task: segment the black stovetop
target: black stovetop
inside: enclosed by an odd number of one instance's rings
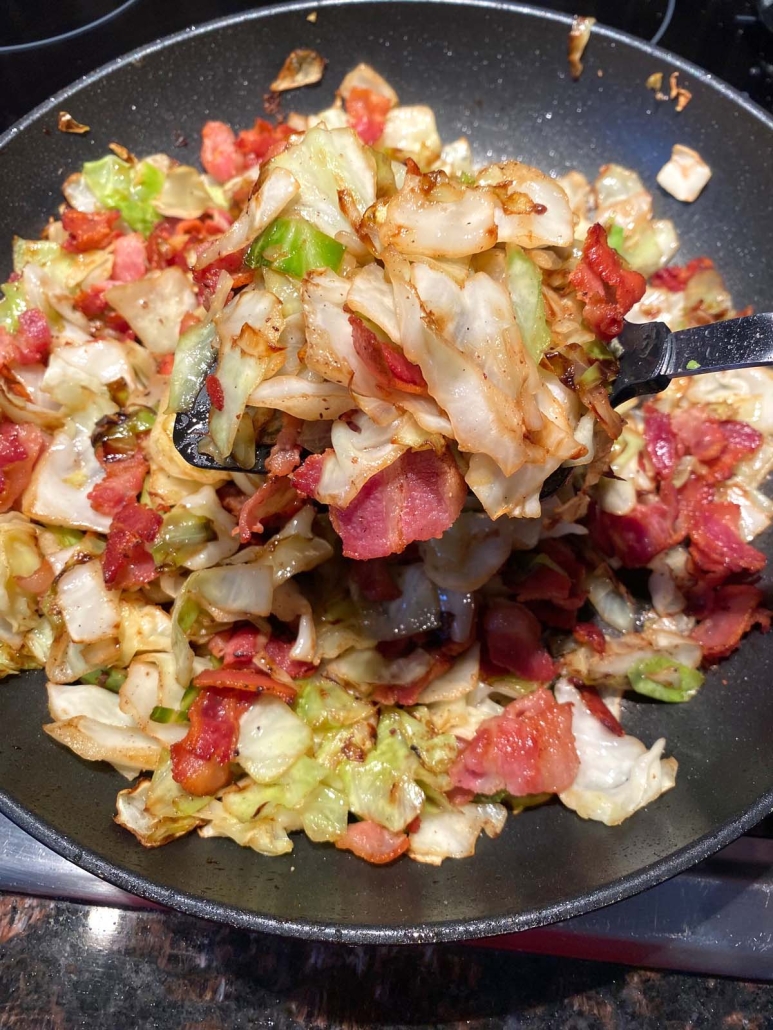
[[[163,0],[60,0],[47,5],[44,19],[39,5],[26,0],[5,0],[0,18],[0,130],[4,128],[65,85],[111,59],[160,36],[228,14],[265,5],[250,0],[186,0],[185,4]],[[773,25],[773,0],[544,0],[538,5],[569,13],[594,15],[602,22],[649,40],[659,35],[660,44],[702,66],[744,92],[767,109],[773,111],[773,33],[765,27],[758,15],[759,7],[767,8]],[[59,37],[52,42],[40,43],[42,36]]]

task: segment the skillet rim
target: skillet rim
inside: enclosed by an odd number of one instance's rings
[[[578,897],[513,914],[469,920],[449,920],[405,926],[342,925],[299,919],[283,920],[161,886],[123,866],[107,860],[52,826],[0,789],[0,812],[53,852],[131,894],[196,917],[223,922],[238,928],[303,939],[354,944],[415,944],[474,939],[539,927],[587,913],[631,896],[668,879],[717,852],[773,812],[773,786],[738,817],[667,856]],[[84,75],[33,109],[0,136],[0,152],[14,138],[82,88],[95,84],[126,65],[191,38],[213,34],[223,28],[296,12],[394,1],[390,0],[296,0],[255,10],[240,12],[188,28],[143,45]],[[710,87],[755,118],[773,134],[773,117],[743,94],[690,61],[620,30],[596,23],[593,34],[640,51],[657,60],[664,60]],[[571,15],[504,0],[399,0],[403,3],[428,3],[494,10],[570,26]]]

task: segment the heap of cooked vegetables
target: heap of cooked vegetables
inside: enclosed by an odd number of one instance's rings
[[[66,203],[38,240],[14,240],[14,270],[0,300],[0,664],[3,674],[46,668],[51,737],[86,759],[108,762],[135,784],[119,793],[117,821],[149,847],[197,830],[273,856],[291,851],[296,830],[380,864],[404,853],[427,864],[470,856],[481,832],[496,837],[507,815],[556,798],[583,817],[616,825],[674,785],[676,768],[662,738],[647,746],[621,728],[620,697],[626,690],[668,702],[687,702],[702,686],[701,666],[729,654],[754,623],[768,627],[757,577],[765,557],[748,542],[771,521],[771,503],[757,488],[773,463],[773,380],[766,369],[698,377],[621,416],[607,398],[622,319],[661,319],[676,328],[733,316],[732,302],[709,258],[668,267],[679,243],[672,223],[654,218],[652,198],[634,171],[608,164],[591,185],[578,171],[557,179],[512,160],[476,169],[466,139],[442,146],[430,107],[404,105],[374,70],[361,65],[347,76],[329,110],[241,131],[211,121],[203,128],[202,172],[159,154],[139,160],[123,149],[85,165],[64,183]],[[204,452],[249,470],[259,447],[271,446],[266,475],[205,471],[185,464],[171,441],[175,413],[189,410],[203,388],[212,405]],[[571,473],[556,495],[541,501],[542,484],[561,465]],[[645,569],[650,596],[635,593]]]

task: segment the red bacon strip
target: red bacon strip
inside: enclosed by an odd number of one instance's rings
[[[62,225],[68,236],[64,244],[64,249],[73,252],[83,252],[95,249],[103,249],[119,235],[115,226],[121,214],[116,210],[88,213],[78,211],[69,207],[64,210],[62,217]]]
[[[207,121],[203,127],[200,157],[203,168],[219,182],[223,183],[241,173],[245,167],[244,156],[237,147],[235,134],[228,124],[217,121]]]
[[[349,92],[345,102],[345,108],[350,125],[355,131],[363,143],[367,145],[374,145],[383,133],[387,115],[392,105],[390,99],[365,87],[353,87]]]
[[[159,574],[154,561],[145,545],[154,541],[163,522],[161,514],[130,500],[114,516],[108,533],[105,551],[102,558],[103,574],[106,585],[115,589],[134,589],[151,581]]]
[[[657,270],[650,278],[651,285],[664,288],[672,292],[683,292],[689,282],[697,272],[712,269],[715,265],[709,257],[699,257],[692,260],[685,266],[670,266]]]
[[[253,697],[237,690],[220,690],[204,689],[194,700],[188,712],[190,727],[186,737],[171,746],[172,776],[188,793],[197,796],[208,796],[228,785],[232,778],[230,763],[235,756],[239,732],[239,718],[253,703]]]
[[[15,424],[10,422],[3,422],[0,426],[0,513],[5,513],[14,505],[29,483],[34,466],[45,446],[47,438],[43,431],[32,423]]]
[[[331,523],[342,540],[344,556],[362,560],[383,557],[393,553],[401,553],[411,542],[439,537],[450,527],[459,515],[467,493],[467,487],[450,452],[445,451],[439,456],[432,450],[407,452],[391,465],[371,478],[345,509],[330,508]],[[307,461],[292,479],[299,486],[299,474],[304,472]],[[309,475],[301,477],[301,481],[310,479]]]
[[[117,237],[114,245],[112,279],[121,282],[136,281],[146,274],[147,268],[145,241],[141,233],[131,233]]]
[[[594,686],[578,683],[577,688],[588,711],[606,728],[617,736],[625,736],[625,731],[617,719],[607,706]]]
[[[757,623],[764,632],[769,629],[772,614],[762,607],[763,593],[758,587],[747,584],[726,584],[714,590],[709,601],[709,614],[698,623],[690,636],[703,648],[704,661],[713,662],[725,657],[735,650],[743,636]]]
[[[116,515],[130,498],[134,500],[142,489],[145,478],[149,471],[149,465],[142,452],[138,450],[117,460],[106,460],[102,457],[101,448],[97,448],[97,456],[106,472],[105,477],[93,487],[87,496],[94,510],[103,514]]]
[[[286,479],[273,479],[269,478],[243,505],[239,513],[239,523],[234,535],[238,534],[243,543],[248,543],[253,533],[263,534],[264,530],[264,522],[273,516],[281,514],[290,517],[303,506],[303,500],[291,482]]]
[[[669,415],[651,404],[647,404],[644,408],[644,436],[647,451],[657,474],[663,479],[671,479],[676,463],[682,452]]]
[[[271,475],[278,477],[285,477],[291,474],[300,464],[301,449],[299,440],[303,425],[302,420],[285,413],[282,417],[282,427],[266,461],[266,468]]]
[[[426,392],[427,385],[419,366],[409,361],[401,350],[389,343],[383,342],[357,316],[351,315],[348,320],[352,328],[352,340],[355,351],[380,386],[389,389],[394,389],[417,394]]]
[[[365,820],[349,824],[344,834],[334,843],[337,849],[351,851],[358,857],[376,865],[386,864],[396,859],[408,849],[409,839],[405,833],[395,833],[370,820]]]
[[[295,699],[296,692],[293,687],[275,680],[267,674],[256,669],[229,667],[224,666],[217,669],[208,669],[201,672],[194,678],[193,685],[202,688],[225,688],[244,691],[256,694],[270,693],[289,704]]]
[[[588,231],[581,260],[570,277],[570,282],[584,305],[583,317],[601,340],[610,341],[622,331],[625,315],[642,297],[646,288],[646,280],[637,272],[623,267],[619,254],[608,246],[606,230],[597,222]]]
[[[593,623],[585,622],[578,622],[574,628],[573,633],[575,640],[582,645],[589,646],[594,651],[599,654],[605,653],[606,647],[606,638],[599,626]]]
[[[484,618],[484,633],[489,659],[496,666],[526,680],[547,683],[556,676],[555,663],[541,643],[541,626],[534,614],[521,604],[497,599],[489,608]]]
[[[572,731],[572,710],[570,704],[558,704],[551,692],[543,687],[508,705],[503,713],[483,723],[476,734],[451,767],[450,774],[454,786],[489,796],[503,789],[516,796],[566,790],[573,782],[580,767]]]
[[[591,512],[589,527],[595,543],[605,554],[617,557],[626,568],[644,568],[656,555],[680,542],[685,533],[677,523],[678,503],[676,491],[669,481],[661,483],[659,496],[645,496],[628,514],[621,516],[602,511],[594,507]]]

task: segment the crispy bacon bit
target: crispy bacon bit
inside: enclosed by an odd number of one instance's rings
[[[375,559],[358,562],[351,567],[351,575],[360,596],[366,601],[377,602],[395,600],[401,596],[401,592],[391,573],[390,564],[384,559]]]
[[[117,237],[114,245],[112,279],[122,282],[136,281],[144,276],[147,270],[145,241],[141,233],[131,233]]]
[[[15,350],[14,359],[18,364],[25,365],[43,363],[49,354],[52,340],[50,329],[43,311],[37,308],[29,308],[19,314],[18,323],[18,330],[14,338],[14,344]]]
[[[279,514],[290,517],[303,506],[303,501],[292,483],[285,478],[277,479],[270,478],[245,502],[240,511],[238,527],[234,530],[234,535],[238,535],[243,543],[249,542],[252,533],[263,534],[265,521]]]
[[[541,642],[541,626],[534,614],[521,604],[498,599],[489,607],[484,618],[484,632],[489,659],[494,665],[524,679],[545,683],[553,679],[556,674],[555,664]]]
[[[436,654],[429,669],[420,677],[408,684],[381,684],[377,685],[372,695],[375,700],[383,704],[409,706],[414,705],[425,688],[436,679],[450,669],[453,664],[453,659],[443,654]]]
[[[681,112],[692,99],[692,93],[685,88],[678,85],[679,72],[674,70],[669,77],[669,99],[673,100],[676,99],[676,109],[677,113]]]
[[[352,340],[355,351],[381,387],[417,394],[426,392],[427,385],[419,366],[409,361],[401,350],[393,345],[379,340],[375,333],[367,327],[359,317],[351,315],[349,321],[352,328]]]
[[[625,731],[617,719],[607,706],[594,686],[582,684],[578,684],[577,688],[588,711],[607,729],[617,736],[625,737]]]
[[[210,640],[207,646],[210,651],[215,657],[222,658],[224,667],[244,668],[250,666],[257,653],[261,650],[266,638],[264,634],[253,625],[248,624],[237,627],[232,631],[222,631],[215,634]]]
[[[712,484],[729,479],[737,464],[757,451],[762,443],[762,435],[752,426],[745,422],[730,420],[721,421],[708,414],[704,409],[697,406],[677,413],[672,418],[673,429],[684,451],[693,455],[703,467],[696,471],[703,480]]]
[[[207,796],[228,785],[232,778],[230,763],[235,756],[239,733],[239,718],[253,703],[253,697],[238,690],[223,690],[205,689],[195,698],[188,712],[190,728],[185,738],[171,745],[172,777],[187,793],[197,796]]]
[[[286,147],[288,139],[293,135],[293,131],[287,124],[279,124],[275,125],[263,119],[258,118],[251,129],[243,130],[237,135],[236,146],[240,154],[244,156],[245,166],[250,167],[260,164],[279,153]]]
[[[646,288],[646,280],[638,272],[622,267],[620,256],[608,245],[606,230],[598,222],[588,229],[581,260],[570,277],[570,281],[584,305],[584,319],[603,341],[610,341],[622,331],[625,315],[643,296]]]
[[[142,452],[138,450],[117,460],[106,460],[103,456],[101,447],[97,447],[96,455],[105,470],[105,476],[92,489],[87,496],[92,507],[101,514],[116,515],[129,499],[133,500],[142,489],[145,478],[149,471],[149,465]]]
[[[508,705],[502,714],[484,722],[476,734],[451,767],[450,776],[454,785],[488,796],[504,789],[515,796],[567,790],[575,779],[579,766],[572,728],[571,705],[557,703],[552,693],[543,687]]]
[[[763,632],[769,630],[771,613],[762,607],[763,595],[761,590],[755,586],[747,584],[727,584],[717,588],[712,592],[708,606],[709,614],[698,623],[690,636],[703,648],[704,661],[713,662],[725,657],[735,650],[743,637],[757,623]]]
[[[35,464],[46,443],[47,438],[42,430],[32,423],[15,424],[10,422],[3,422],[0,426],[0,513],[5,513],[14,505],[28,484]]]
[[[73,252],[83,252],[95,249],[103,249],[119,235],[114,227],[121,214],[116,210],[88,213],[78,211],[72,208],[66,207],[62,216],[62,225],[68,236],[64,244],[64,249]]]
[[[286,59],[279,73],[270,86],[271,91],[276,93],[299,88],[317,83],[322,79],[327,61],[319,53],[312,49],[306,48],[299,48],[292,51]]]
[[[160,514],[133,501],[126,502],[113,518],[107,538],[106,548],[102,558],[104,578],[106,585],[115,589],[134,589],[154,580],[158,574],[154,560],[145,545],[154,541],[163,521]]]
[[[730,502],[714,502],[689,514],[688,531],[690,538],[690,555],[699,567],[706,572],[727,573],[760,572],[766,564],[765,554],[743,541],[740,535],[740,507]]]
[[[200,157],[203,168],[219,182],[223,183],[243,172],[245,167],[244,157],[236,145],[236,137],[230,126],[220,121],[207,121],[202,130],[202,143]]]
[[[594,651],[599,654],[605,653],[606,647],[606,638],[603,632],[598,625],[588,622],[578,622],[574,628],[573,633],[575,640],[582,645],[589,646]]]
[[[282,427],[275,443],[265,464],[268,471],[271,475],[278,477],[285,477],[291,474],[300,464],[301,449],[299,439],[303,426],[302,420],[283,412],[282,419]]]
[[[680,450],[677,439],[672,426],[669,414],[661,411],[652,404],[647,404],[644,408],[644,435],[647,451],[658,476],[664,479],[671,479],[676,463],[680,456]]]
[[[672,265],[655,271],[650,279],[651,285],[664,288],[672,292],[683,292],[689,282],[698,272],[713,269],[715,265],[710,258],[704,256],[693,259],[684,266]]]
[[[224,391],[221,383],[217,376],[213,374],[209,374],[206,378],[205,383],[206,390],[212,405],[216,410],[221,411],[223,410],[225,403]]]
[[[326,457],[334,452],[329,448],[324,454],[310,454],[300,467],[291,474],[290,478],[297,491],[307,497],[313,497],[319,485]]]
[[[362,560],[401,553],[411,542],[439,537],[456,521],[466,497],[467,487],[450,452],[445,451],[439,456],[432,450],[409,451],[369,480],[345,509],[330,508],[331,523],[342,540],[344,556]],[[297,473],[293,478],[298,484]],[[308,461],[299,472],[303,472]]]
[[[67,111],[61,111],[58,113],[57,124],[58,130],[64,133],[83,135],[90,131],[90,126],[76,121]]]
[[[350,824],[344,834],[334,843],[337,849],[351,851],[358,857],[376,865],[386,864],[396,859],[408,849],[409,839],[405,833],[395,833],[370,820],[366,820]]]
[[[296,692],[293,687],[275,680],[267,674],[256,669],[223,666],[217,669],[206,669],[199,673],[193,680],[193,685],[202,688],[224,688],[245,691],[258,694],[269,693],[279,698],[289,704],[295,699]]]
[[[392,105],[390,98],[363,87],[351,87],[345,102],[345,108],[349,123],[364,144],[369,145],[374,145],[383,133],[387,115]]]
[[[294,643],[289,641],[285,641],[273,636],[265,644],[263,652],[271,667],[280,669],[293,679],[303,678],[311,674],[314,670],[314,664],[296,660],[291,657],[291,653]]]
[[[627,514],[620,516],[592,508],[589,527],[594,541],[605,554],[617,557],[626,568],[641,568],[646,566],[656,555],[680,542],[684,535],[684,530],[677,524],[678,504],[677,494],[671,483],[666,481],[661,484],[659,496],[647,495]]]
[[[592,28],[596,21],[595,17],[585,17],[574,15],[568,38],[568,62],[572,79],[576,81],[580,78],[583,70],[582,56],[589,41]]]

